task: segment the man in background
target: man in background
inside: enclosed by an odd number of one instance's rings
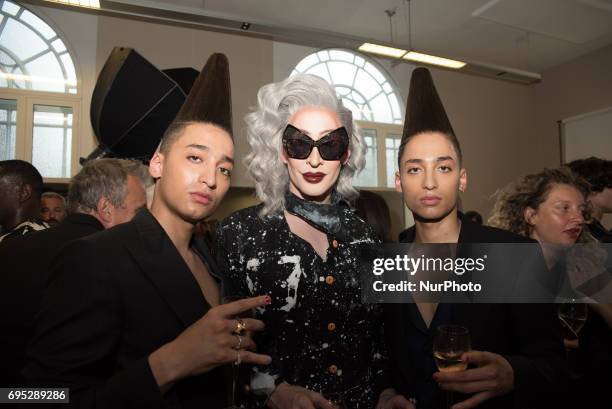
[[[43,293],[51,279],[50,273],[54,258],[67,243],[131,220],[138,210],[146,206],[145,185],[150,179],[147,168],[138,161],[118,159],[99,159],[86,164],[82,170],[71,179],[68,194],[69,215],[55,227],[10,240],[0,244],[0,261],[3,271],[0,275],[0,321],[3,325],[3,329],[0,333],[0,360],[3,364],[3,368],[0,372],[0,386],[24,386],[19,373],[23,365],[25,348],[30,337],[35,314],[38,310]]]
[[[43,181],[42,176],[32,164],[21,160],[0,161],[0,196],[2,200],[0,204],[0,242],[35,231],[49,228],[48,224],[40,220],[41,197]]]
[[[55,192],[50,191],[42,193],[41,202],[41,218],[46,222],[52,226],[56,225],[64,219],[66,215],[66,202],[63,196]]]
[[[612,232],[604,227],[601,222],[604,215],[612,213],[612,161],[593,157],[576,160],[566,164],[574,173],[580,176],[589,182],[591,186],[591,193],[587,199],[591,207],[591,211],[592,221],[588,226],[591,233],[598,241],[605,243],[612,243]]]

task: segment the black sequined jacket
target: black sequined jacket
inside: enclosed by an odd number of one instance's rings
[[[223,221],[217,231],[217,255],[219,267],[229,280],[229,284],[239,295],[258,295],[269,294],[272,298],[272,304],[256,313],[265,323],[267,328],[256,340],[258,352],[272,355],[272,364],[266,367],[254,367],[250,385],[280,380],[328,395],[341,393],[349,408],[373,408],[381,388],[386,384],[386,355],[383,345],[381,310],[379,305],[362,303],[358,262],[359,245],[378,243],[370,227],[347,207],[340,210],[341,229],[336,235],[328,235],[329,245],[326,262],[319,256],[309,243],[291,232],[282,212],[262,219],[258,215],[262,204],[238,211]]]

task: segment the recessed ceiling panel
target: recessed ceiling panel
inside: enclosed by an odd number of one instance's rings
[[[494,22],[530,32],[537,33],[576,44],[582,44],[596,39],[612,32],[612,9],[607,12],[605,6],[612,5],[611,1],[605,0],[493,0],[473,12],[472,16],[483,18]]]

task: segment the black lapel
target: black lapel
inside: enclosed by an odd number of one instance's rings
[[[208,309],[208,305],[193,275],[162,227],[148,210],[144,209],[135,216],[132,222],[136,226],[137,236],[130,240],[126,240],[126,246],[141,269],[152,282],[168,305],[173,310],[184,325],[189,326],[202,317]]]

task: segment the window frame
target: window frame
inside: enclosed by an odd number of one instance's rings
[[[34,109],[34,105],[41,105],[67,107],[72,109],[73,116],[71,148],[71,156],[70,160],[71,168],[70,176],[74,175],[79,165],[79,161],[78,154],[80,146],[80,130],[81,108],[82,98],[77,94],[64,94],[40,91],[35,91],[10,88],[0,88],[0,99],[17,100],[17,110],[15,144],[15,159],[19,159],[32,162],[33,147]],[[43,177],[44,183],[68,183],[71,177],[61,178],[57,178]]]
[[[402,136],[403,125],[382,123],[365,121],[354,121],[363,129],[371,129],[376,132],[377,160],[377,174],[378,178],[376,186],[359,185],[355,187],[376,191],[394,191],[396,188],[387,186],[386,152],[386,146],[385,142],[390,134]]]
[[[43,177],[44,184],[67,184],[80,167],[79,156],[81,140],[81,109],[83,105],[83,93],[80,67],[74,49],[61,29],[46,15],[38,9],[34,9],[14,0],[9,1],[33,14],[49,26],[63,43],[74,67],[76,78],[76,93],[34,90],[26,88],[16,88],[0,87],[0,99],[17,100],[16,132],[15,137],[15,159],[25,160],[31,163],[33,154],[34,105],[42,105],[68,107],[72,109],[73,116],[71,146],[71,156],[70,160],[71,170],[69,177],[59,178]]]

